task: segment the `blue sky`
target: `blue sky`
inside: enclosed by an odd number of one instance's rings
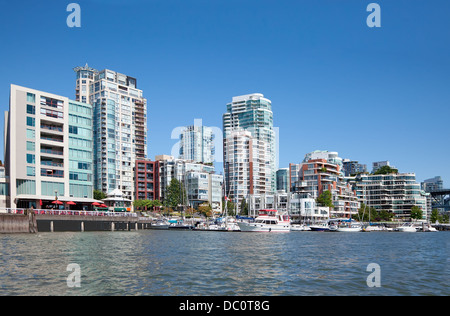
[[[450,112],[450,2],[446,0],[395,0],[383,1],[347,0],[270,1],[266,0],[171,0],[133,1],[105,0],[76,1],[81,7],[81,28],[68,28],[66,7],[72,1],[2,1],[0,36],[1,40],[0,111],[8,110],[10,83],[75,98],[75,75],[71,68],[87,63],[97,69],[107,68],[135,77],[148,100],[148,157],[170,152],[177,140],[171,139],[171,131],[178,126],[193,124],[195,118],[202,118],[204,125],[222,127],[222,115],[233,96],[258,92],[272,100],[274,124],[280,131],[280,167],[287,167],[290,162],[299,163],[306,153],[317,149],[338,151],[341,157],[361,161],[370,167],[373,161],[388,160],[403,172],[415,172],[419,181],[439,175],[443,177],[445,186],[450,186],[450,172],[448,165],[450,154],[448,121]],[[377,2],[381,8],[381,28],[368,28],[366,7],[371,2]]]

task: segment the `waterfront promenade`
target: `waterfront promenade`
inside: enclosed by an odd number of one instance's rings
[[[141,216],[139,213],[117,212],[88,211],[70,210],[27,209],[2,209],[0,212],[0,233],[22,233],[69,231],[123,231],[145,229],[149,228],[151,222],[149,218]]]

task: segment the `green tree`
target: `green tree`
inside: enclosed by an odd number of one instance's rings
[[[330,191],[328,190],[327,190],[323,192],[316,200],[317,203],[322,206],[326,206],[332,208],[334,207],[332,200],[332,195]]]
[[[186,193],[184,187],[181,182],[176,179],[177,178],[172,178],[172,179],[168,188],[167,189],[166,194],[166,198],[164,201],[164,205],[169,208],[176,209],[177,209],[178,205],[181,205],[186,204],[187,200]]]
[[[246,199],[244,198],[242,198],[240,206],[240,214],[243,215],[248,215],[248,204],[246,203]]]
[[[385,221],[391,221],[394,216],[394,214],[393,213],[386,210],[382,210],[378,213],[380,214],[380,220]]]
[[[414,220],[422,219],[423,213],[421,208],[417,206],[413,206],[411,209],[411,216],[410,214],[411,219],[416,219]]]
[[[431,213],[430,219],[431,223],[435,223],[437,221],[441,222],[439,220],[439,213],[437,209],[433,209]]]
[[[105,193],[99,190],[93,190],[93,196],[95,200],[102,200],[106,198],[108,196]]]
[[[378,170],[373,173],[375,175],[381,175],[392,174],[392,173],[396,174],[398,173],[398,169],[392,168],[389,166],[383,166],[378,169]]]

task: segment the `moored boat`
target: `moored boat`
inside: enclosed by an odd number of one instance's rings
[[[397,227],[396,231],[403,232],[417,232],[417,230],[415,226],[411,223],[405,223],[401,226]]]
[[[329,222],[323,222],[321,223],[313,224],[309,226],[310,230],[313,231],[330,231],[330,227],[328,223]]]
[[[277,210],[264,209],[259,211],[259,215],[254,222],[236,222],[242,232],[290,232],[290,222],[289,217],[287,213],[279,214]]]

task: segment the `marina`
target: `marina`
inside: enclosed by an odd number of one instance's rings
[[[255,218],[243,218],[238,216],[234,217],[230,216],[209,220],[202,218],[193,218],[185,219],[178,217],[172,218],[143,216],[141,213],[127,212],[77,211],[65,210],[2,209],[0,213],[0,233],[28,233],[64,231],[106,231],[147,229],[164,230],[189,230],[227,232],[258,232],[262,233],[289,232],[377,232],[436,232],[450,229],[450,224],[431,224],[426,222],[366,223],[344,218],[334,218],[309,224],[291,223],[289,216],[285,213],[280,213],[275,210],[261,210],[259,216]]]

